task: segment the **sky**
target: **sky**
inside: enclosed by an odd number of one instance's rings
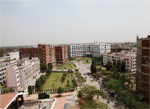
[[[0,0],[0,42],[0,46],[17,46],[26,45],[49,44],[60,44],[79,43],[83,43],[104,42],[136,42],[136,38],[137,34],[141,37],[146,37],[150,32],[150,0],[25,0]]]

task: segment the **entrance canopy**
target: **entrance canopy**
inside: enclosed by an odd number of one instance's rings
[[[29,86],[35,86],[36,82],[36,79],[33,79],[33,80],[29,82]]]

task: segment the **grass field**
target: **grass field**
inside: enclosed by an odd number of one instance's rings
[[[63,74],[64,73],[52,73],[46,81],[44,85],[42,86],[42,90],[54,89],[55,88],[56,89],[60,87],[66,88],[73,87],[71,74],[70,72],[69,76],[68,78],[68,73],[65,80],[62,85],[62,82],[60,81]],[[69,80],[69,82],[70,86],[67,86],[67,80]],[[54,84],[54,88],[53,85],[52,84]]]
[[[84,62],[81,64],[91,64],[91,62]]]
[[[58,69],[75,69],[76,67],[74,63],[70,62],[66,64],[59,67]]]

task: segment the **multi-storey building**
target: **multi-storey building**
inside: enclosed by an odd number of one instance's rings
[[[55,46],[55,52],[56,62],[57,66],[59,64],[63,64],[67,62],[68,62],[68,46]]]
[[[40,60],[39,62],[38,58],[32,58],[32,60],[23,60],[23,59],[18,61],[16,66],[14,66],[6,68],[6,73],[7,83],[7,87],[11,87],[17,91],[24,91],[27,87],[30,81],[37,77],[37,76],[40,72]]]
[[[55,51],[55,47],[53,46],[42,44],[44,45],[38,44],[38,47],[27,48],[23,48],[19,49],[19,53],[20,59],[23,58],[27,58],[31,59],[33,57],[38,57],[39,58],[41,63],[43,63],[43,62],[47,64],[50,63],[52,63],[53,67],[56,67]]]
[[[136,81],[136,89],[138,93],[143,95],[145,96],[147,101],[150,101],[150,35],[149,35],[145,38],[138,38],[138,35],[137,38],[137,67],[136,78],[137,76]]]
[[[96,43],[81,44],[72,44],[68,45],[68,53],[69,57],[95,57],[95,56],[97,57],[101,54],[110,52],[111,50],[111,46],[110,44],[102,43],[94,42]]]
[[[133,49],[130,47],[111,47],[111,52],[120,52],[124,50],[129,52],[130,51]]]
[[[104,53],[103,56],[103,64],[106,65],[108,60],[112,62],[113,64],[113,59],[117,60],[116,61],[120,60],[120,61],[124,60],[126,63],[126,70],[129,71],[136,71],[136,53],[134,52],[130,52],[122,51],[118,53]]]
[[[19,58],[19,52],[9,52],[11,53],[7,53],[6,56],[7,56],[11,59],[9,60],[18,60]]]
[[[7,81],[6,80],[6,68],[11,67],[17,65],[17,60],[13,60],[15,61],[1,61],[0,64],[0,86],[4,85],[4,83],[5,85]]]

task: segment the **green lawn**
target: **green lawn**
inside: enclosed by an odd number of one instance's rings
[[[55,88],[56,89],[60,87],[66,88],[73,87],[71,74],[70,72],[69,76],[68,78],[68,73],[65,80],[62,85],[62,82],[60,80],[63,74],[64,73],[52,73],[48,78],[45,83],[42,87],[42,90],[54,89]],[[69,82],[70,86],[66,86],[67,84],[67,80],[69,80]],[[53,85],[52,84],[54,84],[54,88]]]
[[[91,62],[84,62],[81,64],[91,64]]]
[[[104,67],[100,65],[96,65],[96,68],[102,68]]]
[[[74,63],[70,62],[66,64],[59,67],[58,69],[75,69],[76,67]]]

